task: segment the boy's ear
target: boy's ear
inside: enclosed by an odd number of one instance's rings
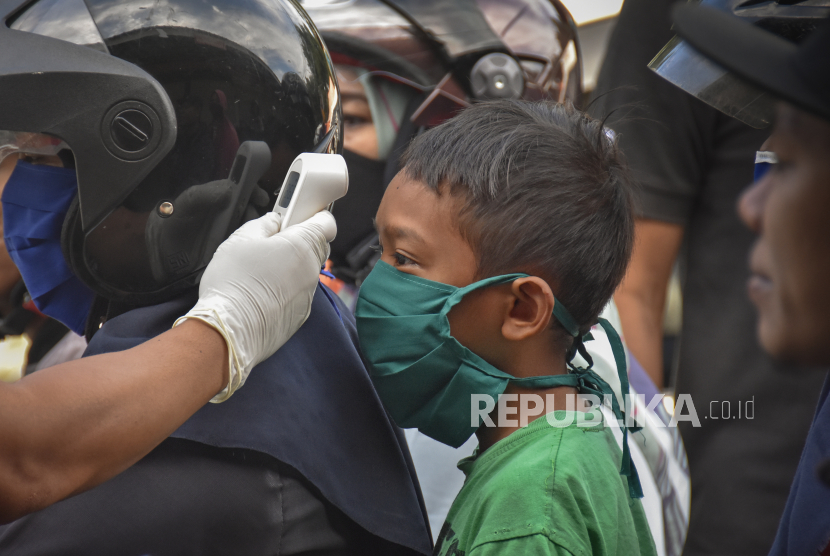
[[[534,336],[546,330],[550,322],[555,301],[553,293],[547,282],[538,277],[531,276],[513,281],[510,288],[514,299],[513,305],[502,324],[502,333],[505,339],[516,341]]]

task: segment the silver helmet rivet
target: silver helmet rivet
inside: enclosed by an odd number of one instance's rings
[[[480,100],[503,98],[522,98],[525,86],[524,79],[524,70],[517,60],[507,54],[499,52],[492,52],[480,58],[473,67],[470,73],[470,86],[475,99]]]
[[[172,203],[166,201],[161,203],[158,209],[160,215],[164,216],[168,216],[172,215],[174,211],[174,207]]]

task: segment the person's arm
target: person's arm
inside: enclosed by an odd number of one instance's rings
[[[280,348],[307,319],[318,282],[319,270],[328,256],[328,242],[334,237],[337,228],[330,213],[323,212],[278,234],[279,217],[272,213],[244,225],[220,246],[201,278],[198,304],[171,330],[130,350],[80,359],[39,371],[14,384],[0,385],[0,522],[7,522],[99,484],[127,468],[160,443],[209,400],[223,401],[242,385],[251,369]]]
[[[672,0],[641,0],[624,2],[611,37],[588,111],[615,132],[637,186],[634,191],[638,220],[635,251],[627,277],[615,296],[627,345],[657,386],[662,386],[662,325],[666,288],[682,237],[681,226],[685,227],[692,218],[705,183],[711,158],[710,147],[716,143],[717,113],[650,70],[648,64],[674,35],[669,14]]]
[[[635,245],[626,275],[614,296],[619,312],[626,344],[633,355],[640,363],[658,388],[663,388],[663,320],[667,287],[683,236],[683,226],[655,220],[637,219],[635,227]]]
[[[221,390],[228,383],[228,357],[226,342],[214,329],[199,321],[188,321],[148,342],[126,351],[95,356],[66,363],[28,375],[16,383],[0,385],[0,522],[5,523],[96,485],[119,473],[143,457]]]

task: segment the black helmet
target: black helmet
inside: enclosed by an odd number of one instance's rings
[[[339,95],[331,62],[320,37],[305,12],[292,0],[211,0],[38,0],[20,5],[20,0],[0,0],[0,45],[0,130],[43,133],[60,138],[72,151],[78,179],[78,195],[63,224],[64,253],[74,273],[105,299],[136,305],[158,302],[196,284],[219,243],[242,223],[270,209],[289,165],[300,152],[339,152],[342,146]]]
[[[771,122],[774,112],[775,100],[773,96],[761,90],[706,58],[680,37],[675,36],[657,55],[648,66],[659,75],[682,89],[726,114],[757,128],[767,127]],[[830,16],[830,0],[702,0],[701,4],[732,14],[792,42],[799,43],[813,31],[821,20]]]

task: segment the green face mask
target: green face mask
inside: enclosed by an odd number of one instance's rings
[[[400,272],[381,260],[362,284],[355,313],[361,350],[369,363],[372,381],[383,403],[397,424],[404,428],[417,428],[424,434],[453,447],[459,447],[474,433],[480,424],[471,424],[471,402],[473,394],[488,395],[495,400],[511,382],[523,387],[543,389],[564,386],[574,387],[581,393],[610,397],[615,417],[624,424],[623,415],[611,387],[591,370],[591,360],[578,336],[578,326],[564,307],[556,300],[553,314],[576,339],[577,350],[589,363],[587,370],[569,364],[570,373],[562,375],[517,378],[496,368],[462,345],[451,335],[448,314],[468,293],[479,289],[511,282],[527,274],[512,274],[488,278],[460,288]],[[600,323],[606,331],[612,346],[620,377],[623,397],[629,393],[624,351],[619,337],[608,322],[600,318]],[[631,462],[627,441],[627,429],[623,428],[623,459],[621,473],[628,477],[630,494],[634,497],[642,497],[638,476]]]

